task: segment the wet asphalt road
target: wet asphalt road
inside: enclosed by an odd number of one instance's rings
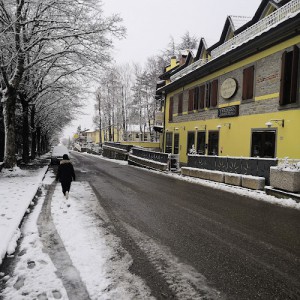
[[[223,191],[213,189],[172,178],[127,165],[120,165],[104,160],[72,152],[72,158],[78,181],[89,181],[116,229],[116,233],[121,237],[123,246],[133,257],[132,271],[142,277],[151,289],[155,298],[175,298],[162,274],[158,272],[128,232],[128,228],[134,228],[159,244],[168,248],[178,261],[190,266],[206,277],[210,287],[220,291],[220,298],[233,299],[300,299],[300,211],[281,207]]]

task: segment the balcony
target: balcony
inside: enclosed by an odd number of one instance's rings
[[[249,41],[250,40],[275,27],[279,24],[291,17],[293,17],[300,12],[300,0],[293,0],[288,3],[261,20],[252,26],[248,28],[239,34],[235,36],[220,46],[211,51],[211,60],[215,59]],[[179,72],[170,77],[172,82],[177,80],[189,73],[202,66],[209,62],[205,60],[201,60],[195,62]]]

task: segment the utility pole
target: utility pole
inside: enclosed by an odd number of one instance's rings
[[[101,109],[101,93],[98,89],[97,98],[98,102],[99,114],[99,146],[102,146],[102,124]]]

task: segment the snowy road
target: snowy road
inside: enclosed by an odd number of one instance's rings
[[[299,205],[290,201],[284,203],[262,193],[216,185],[200,180],[192,180],[176,175],[164,174],[130,166],[125,162],[117,162],[86,154],[72,153],[77,179],[72,184],[69,201],[63,198],[60,185],[54,182],[53,170],[49,170],[31,212],[26,217],[21,228],[22,238],[15,253],[5,260],[4,272],[0,272],[0,300],[48,300],[59,299],[63,300],[142,299],[299,299],[300,231]]]
[[[129,253],[133,260],[130,271],[142,279],[151,290],[152,295],[157,298],[199,299],[203,298],[210,299],[275,299],[299,298],[300,292],[300,215],[299,210],[282,207],[224,191],[209,188],[130,166],[114,163],[88,155],[73,153],[78,180],[89,182],[114,228],[115,234],[120,237],[122,246]]]

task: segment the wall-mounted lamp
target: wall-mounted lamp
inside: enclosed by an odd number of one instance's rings
[[[206,130],[206,125],[205,124],[201,124],[195,127],[196,132],[199,128],[205,130]]]
[[[178,131],[180,129],[178,127],[174,127],[174,130]]]
[[[271,119],[271,120],[265,123],[265,125],[269,128],[273,125],[272,121],[273,122],[277,124],[282,127],[284,127],[284,119]]]
[[[222,126],[226,127],[224,126],[227,126],[230,130],[231,128],[231,123],[223,123],[225,124],[220,125],[222,124],[217,125],[217,129],[221,129]]]

